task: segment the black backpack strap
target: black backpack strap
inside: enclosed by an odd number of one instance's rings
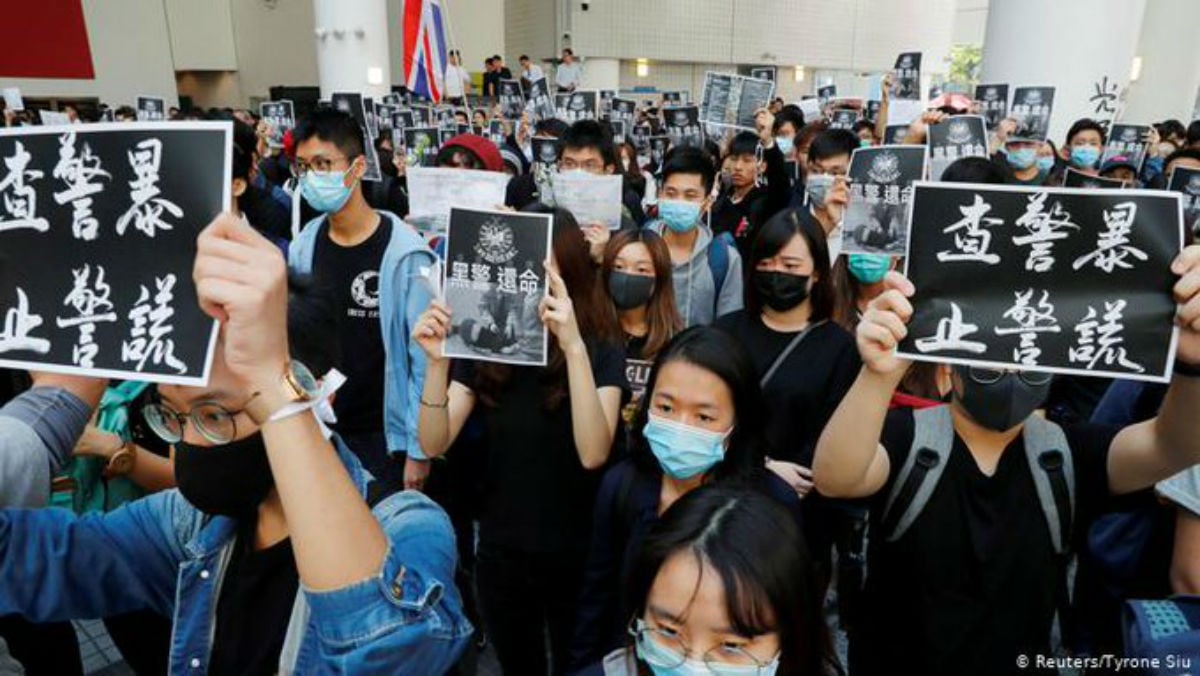
[[[939,406],[914,412],[914,432],[913,443],[908,456],[896,476],[883,513],[881,523],[883,533],[887,542],[896,542],[917,519],[932,495],[948,462],[954,439],[953,423],[948,406]]]

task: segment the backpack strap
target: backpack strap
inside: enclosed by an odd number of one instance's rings
[[[882,529],[887,542],[896,542],[917,519],[932,495],[948,463],[954,439],[953,421],[948,406],[942,406],[914,411],[914,435],[911,449],[893,484],[882,517]]]
[[[1038,416],[1032,416],[1026,420],[1023,432],[1025,450],[1041,508],[1045,516],[1055,551],[1064,555],[1070,548],[1071,532],[1075,509],[1075,492],[1073,462],[1065,434],[1058,425]]]
[[[733,245],[732,236],[727,232],[713,237],[707,250],[707,262],[714,281],[714,316],[728,272],[729,258],[729,247]]]

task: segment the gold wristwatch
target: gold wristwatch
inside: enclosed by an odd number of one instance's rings
[[[136,464],[137,456],[137,452],[135,444],[131,441],[125,443],[116,452],[109,456],[108,461],[103,473],[106,478],[121,476],[125,476],[132,472]]]
[[[311,401],[319,394],[319,387],[316,379],[308,368],[299,361],[291,360],[286,365],[277,387],[269,388],[265,391],[255,392],[244,410],[255,424],[261,426],[270,421],[272,416],[290,404]]]

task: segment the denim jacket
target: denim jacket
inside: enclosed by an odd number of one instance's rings
[[[0,510],[0,615],[20,614],[35,622],[102,617],[148,608],[173,619],[169,666],[172,675],[208,673],[220,588],[235,546],[236,521],[226,517],[205,515],[189,504],[176,489],[139,499],[107,514],[94,513],[79,517],[64,509]],[[372,509],[390,542],[381,570],[370,578],[334,591],[315,592],[300,586],[280,658],[280,674],[441,674],[451,667],[460,655],[472,631],[453,581],[456,558],[454,535],[448,518],[432,501],[417,492],[401,492],[387,498]],[[340,441],[335,441],[339,456],[363,495],[370,477]]]
[[[429,307],[431,296],[425,285],[415,281],[420,278],[420,269],[434,264],[434,255],[419,234],[395,215],[385,211],[378,211],[379,217],[390,219],[392,226],[391,237],[383,257],[380,272],[380,321],[387,362],[384,397],[385,418],[384,425],[389,452],[406,451],[410,458],[425,459],[418,440],[417,423],[426,367],[424,352],[410,337],[420,316]],[[322,215],[306,224],[289,249],[289,266],[294,273],[311,275],[318,235],[328,215]]]

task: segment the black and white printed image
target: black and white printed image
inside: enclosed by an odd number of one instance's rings
[[[135,125],[97,124],[73,126],[67,134],[32,126],[0,130],[0,350],[0,367],[193,385],[206,383],[217,334],[216,323],[199,309],[192,274],[198,232],[230,204],[232,126],[227,122],[160,122]]]
[[[622,120],[610,120],[608,123],[612,131],[613,140],[614,144],[621,144],[625,142],[627,133],[626,129],[627,129],[626,123]]]
[[[986,126],[983,116],[961,115],[947,118],[940,123],[928,126],[928,143],[930,150],[930,160],[931,180],[939,181],[945,169],[956,160],[965,157],[988,157],[988,148]]]
[[[682,91],[664,91],[662,94],[662,104],[664,107],[673,106],[680,106],[684,105],[689,101],[686,92]]]
[[[1108,178],[1097,175],[1093,175],[1078,171],[1073,168],[1068,167],[1064,176],[1063,187],[1074,188],[1103,189],[1119,189],[1127,187],[1127,183],[1123,180],[1112,178]]]
[[[892,99],[903,100],[917,100],[921,98],[920,72],[922,54],[918,52],[900,53],[895,63],[892,85],[890,95]]]
[[[895,125],[886,125],[885,130],[883,145],[898,145],[903,143],[907,135],[910,126],[906,124],[897,124]]]
[[[1168,178],[1168,190],[1176,192],[1181,194],[1185,225],[1187,230],[1195,235],[1200,227],[1200,169],[1189,168],[1177,166],[1173,168],[1171,174]]]
[[[975,100],[979,103],[980,113],[984,116],[989,129],[994,129],[1000,121],[1008,115],[1008,84],[981,84],[976,86],[975,93]]]
[[[418,126],[415,114],[411,109],[397,109],[393,111],[391,118],[391,128],[394,132],[398,132],[402,135],[404,131],[409,128]]]
[[[506,144],[507,134],[504,121],[500,120],[490,120],[486,132],[487,137],[498,147],[502,147]]]
[[[617,90],[609,89],[599,90],[599,112],[601,117],[609,114],[611,110],[612,100],[617,97],[619,93]]]
[[[649,155],[652,167],[660,167],[663,163],[671,142],[670,137],[666,136],[651,136],[647,138],[648,143]]]
[[[529,106],[534,116],[538,119],[549,119],[554,117],[556,113],[554,101],[549,90],[548,80],[544,77],[531,83],[529,93]]]
[[[700,123],[700,111],[698,106],[683,106],[671,108],[664,108],[663,113],[664,123],[666,134],[674,147],[682,147],[687,146],[702,147],[704,139],[704,133]]]
[[[1014,91],[1010,115],[1017,123],[1017,128],[1009,137],[1015,139],[1042,141],[1046,140],[1052,115],[1055,91],[1055,87],[1017,87]]]
[[[883,253],[901,256],[905,250],[907,208],[911,197],[911,183],[924,179],[927,156],[927,146],[901,145],[860,148],[853,151],[848,174],[850,181],[850,201],[843,221],[844,235],[842,251],[848,253]]]
[[[268,140],[272,148],[282,148],[284,134],[295,127],[295,119],[293,102],[289,100],[263,102],[260,107],[260,115],[270,126],[270,136]]]
[[[560,93],[556,96],[555,107],[556,105],[555,117],[566,122],[571,123],[586,119],[595,119],[598,102],[598,93],[594,91],[579,90],[568,93]]]
[[[636,119],[636,113],[637,101],[630,99],[614,98],[609,101],[610,109],[608,113],[610,120],[624,122],[628,128],[632,128]]]
[[[1108,141],[1104,149],[1101,160],[1101,166],[1113,158],[1122,158],[1134,167],[1136,172],[1140,172],[1147,152],[1148,140],[1151,128],[1145,125],[1119,124],[1112,124],[1109,130]]]
[[[166,109],[164,99],[159,97],[139,96],[137,100],[136,116],[138,121],[162,121],[166,120]]]
[[[759,67],[757,68],[752,68],[750,72],[750,76],[755,79],[766,80],[773,82],[777,80],[775,67]]]
[[[425,105],[414,105],[409,108],[414,117],[414,124],[409,126],[436,126],[436,120],[431,106]]]
[[[716,128],[727,127],[738,129],[753,130],[756,126],[755,115],[758,110],[769,106],[774,90],[774,82],[725,73],[707,72],[701,102],[701,122]]]
[[[437,153],[442,145],[438,129],[434,127],[412,127],[404,129],[403,134],[406,163],[410,166],[432,166]]]
[[[499,100],[502,117],[509,120],[519,120],[524,111],[526,103],[525,97],[520,80],[501,80],[499,86]]]
[[[369,142],[365,143],[364,153],[367,163],[367,169],[363,176],[363,181],[380,181],[382,177],[377,150],[373,141],[373,136],[369,124],[364,99],[360,93],[332,93],[331,98],[331,105],[336,109],[351,115],[356,119],[363,131],[363,136]]]
[[[837,87],[833,84],[824,86],[817,88],[817,97],[821,106],[823,106],[829,101],[837,96]]]
[[[1062,373],[1165,381],[1171,373],[1177,335],[1173,320],[1177,309],[1171,291],[1176,279],[1169,267],[1184,244],[1178,195],[1160,191],[1108,190],[932,183],[922,182],[914,185],[906,274],[915,286],[914,312],[899,354],[920,360],[971,364],[996,368],[1025,368]]]
[[[850,130],[859,119],[859,111],[850,109],[836,109],[831,112],[830,129],[841,129]]]
[[[547,167],[551,167],[557,164],[559,146],[557,138],[543,137],[532,137],[531,142],[534,162]]]
[[[865,119],[875,122],[878,118],[879,113],[881,106],[881,101],[879,100],[874,99],[866,101],[866,104],[864,114]]]
[[[546,365],[548,332],[540,317],[539,306],[547,291],[547,280],[543,262],[549,258],[553,219],[551,215],[469,210],[452,208],[446,236],[446,258],[444,288],[445,301],[452,311],[451,329],[443,350],[446,357],[527,365]]]

